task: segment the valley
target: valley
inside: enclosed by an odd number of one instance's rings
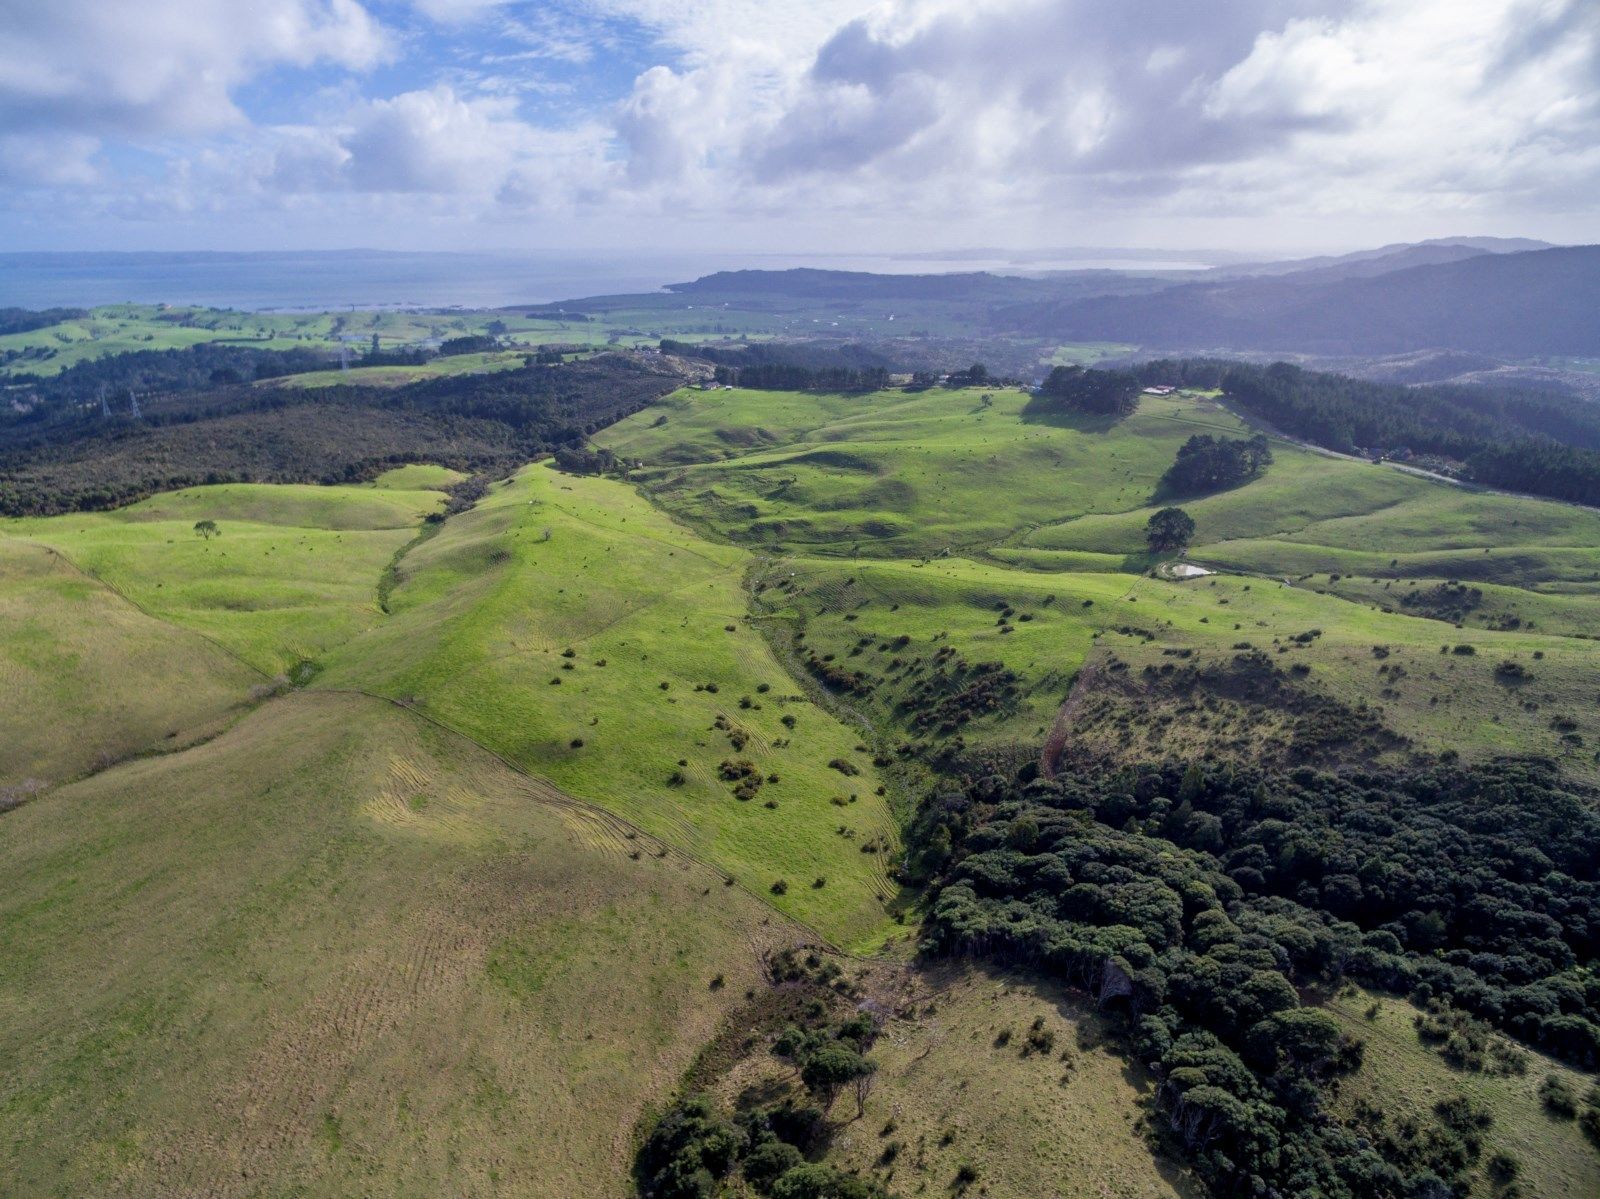
[[[1173,455],[1195,434],[1244,437],[1250,425],[1205,388],[1145,397],[1126,419],[1042,413],[1026,391],[1001,384],[849,393],[680,389],[592,434],[617,467],[585,474],[544,457],[478,476],[419,462],[343,484],[225,483],[167,490],[122,508],[0,521],[5,741],[1,920],[11,952],[0,972],[10,1074],[0,1089],[0,1129],[16,1194],[335,1194],[629,1195],[639,1141],[694,1077],[726,1106],[808,1101],[795,1067],[765,1053],[761,1005],[796,985],[866,998],[878,1077],[860,1112],[841,1094],[816,1161],[899,1194],[975,1185],[995,1196],[1205,1193],[1123,1019],[1072,985],[928,952],[950,920],[925,821],[932,795],[989,787],[983,819],[1009,819],[1012,786],[1097,786],[1156,758],[1223,780],[1261,768],[1402,773],[1538,756],[1578,788],[1600,777],[1594,606],[1600,598],[1600,524],[1582,508],[1465,489],[1273,440],[1271,465],[1244,484],[1182,501],[1195,530],[1182,555],[1152,552],[1144,534]],[[1515,1086],[1448,1066],[1407,1024],[1422,1009],[1385,994],[1370,1032],[1359,998],[1306,977],[1305,1004],[1372,1045],[1331,1102],[1350,1121],[1357,1097],[1491,1095],[1495,1149],[1514,1152],[1536,1194],[1584,1196],[1600,1184],[1600,1155],[1530,1098],[1545,1074],[1563,1071],[1580,1094],[1592,1078],[1526,1047]],[[798,947],[835,974],[785,982],[782,950]],[[1485,1153],[1461,1165],[1470,1194],[1495,1195]],[[1181,559],[1214,572],[1179,582],[1156,568]]]

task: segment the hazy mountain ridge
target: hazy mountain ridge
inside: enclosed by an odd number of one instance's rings
[[[1279,278],[1182,285],[1148,296],[1101,298],[1034,306],[1019,305],[996,314],[997,321],[1021,332],[1072,339],[1125,341],[1160,347],[1220,347],[1333,354],[1395,354],[1431,348],[1461,349],[1506,356],[1582,355],[1600,352],[1600,245],[1504,254],[1478,254],[1456,262],[1411,267],[1370,278],[1343,278],[1324,284]]]
[[[1361,250],[1339,255],[1323,255],[1300,259],[1272,260],[1218,267],[1208,273],[1209,277],[1254,277],[1296,274],[1303,275],[1326,271],[1347,271],[1352,274],[1377,274],[1410,266],[1453,261],[1490,253],[1504,254],[1556,248],[1552,243],[1530,238],[1468,237],[1434,238],[1412,243],[1392,243],[1369,250]]]

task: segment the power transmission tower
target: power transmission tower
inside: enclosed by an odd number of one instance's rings
[[[98,392],[102,418],[109,419],[111,414],[107,400],[106,386],[101,385]]]
[[[134,419],[138,420],[142,419],[142,415],[138,401],[134,391],[130,388],[128,393],[130,402],[131,412]]]

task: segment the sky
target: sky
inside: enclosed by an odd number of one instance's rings
[[[1490,234],[1600,243],[1600,0],[415,0],[0,0],[0,249],[491,249],[823,253],[1105,246],[1317,252],[1443,235]]]

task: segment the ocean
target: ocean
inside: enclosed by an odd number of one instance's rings
[[[1175,270],[1204,268],[1210,263],[1158,256],[1079,257],[1069,252],[1041,252],[1038,256],[981,250],[954,255],[828,255],[641,253],[580,254],[557,252],[443,253],[354,250],[291,252],[74,252],[0,253],[0,307],[45,308],[135,302],[261,310],[456,306],[485,308],[546,303],[592,296],[649,292],[721,270],[815,268],[902,274],[988,270],[1015,273],[1084,269]]]

